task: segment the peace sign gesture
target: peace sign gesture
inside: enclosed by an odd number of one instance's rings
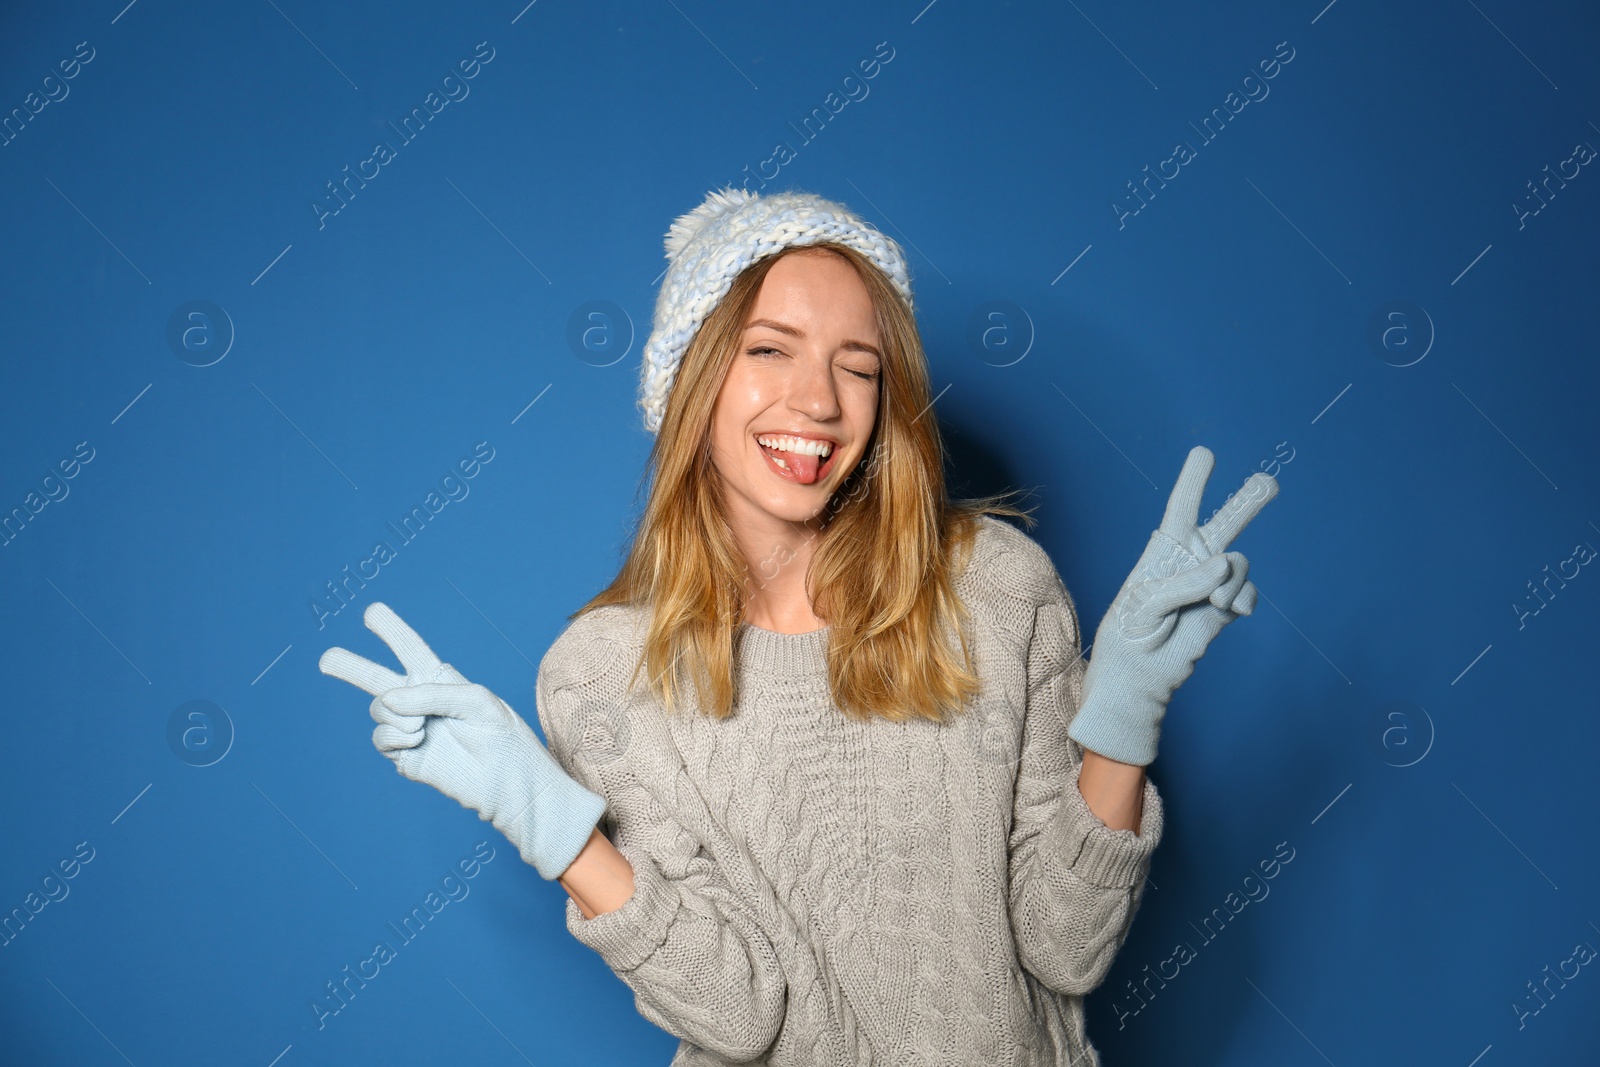
[[[1254,473],[1207,523],[1197,526],[1200,500],[1214,466],[1214,455],[1201,445],[1190,451],[1167,505],[1163,519],[1099,626],[1083,682],[1083,701],[1067,732],[1083,746],[1120,762],[1147,766],[1155,758],[1160,724],[1172,693],[1186,680],[1213,638],[1234,618],[1252,613],[1257,589],[1247,580],[1248,560],[1228,546],[1278,491],[1278,481],[1265,473]]]
[[[319,661],[319,669],[324,673],[348,682],[376,697],[390,690],[410,685],[446,680],[465,683],[465,679],[450,666],[442,662],[425,641],[388,606],[375,601],[363,613],[363,623],[389,646],[405,669],[403,675],[340,647],[328,648]]]
[[[374,602],[364,611],[364,624],[388,644],[406,671],[403,675],[339,647],[329,648],[318,661],[322,672],[345,681],[375,696],[368,710],[377,724],[372,740],[404,776],[432,786],[493,823],[548,880],[559,876],[583,848],[607,804],[564,772],[523,719],[511,707],[484,686],[471,683],[449,664],[442,662],[421,637],[385,604]]]

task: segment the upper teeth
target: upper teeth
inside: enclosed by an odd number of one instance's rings
[[[764,436],[757,437],[758,444],[778,450],[825,457],[831,453],[833,447],[832,443],[790,436]]]

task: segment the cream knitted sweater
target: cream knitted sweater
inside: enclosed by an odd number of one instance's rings
[[[642,687],[623,692],[643,641],[644,608],[612,606],[573,619],[541,662],[536,689],[540,723],[557,762],[610,804],[600,828],[633,865],[636,891],[621,908],[588,920],[569,899],[566,926],[633,990],[640,1014],[682,1040],[672,1067],[748,1062],[775,1065],[1099,1065],[1085,1032],[1081,998],[1101,983],[1129,930],[1163,826],[1162,800],[1146,778],[1140,831],[1109,829],[1088,809],[1076,784],[1083,750],[1066,733],[1081,695],[1080,635],[1074,604],[1045,551],[1019,528],[986,515],[957,590],[970,611],[981,692],[952,724],[848,720],[831,701],[826,672],[827,629],[788,636],[742,623],[735,657],[739,697],[732,718],[666,714]]]

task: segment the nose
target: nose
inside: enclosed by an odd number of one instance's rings
[[[807,353],[805,357],[796,361],[788,385],[787,407],[815,422],[826,422],[839,416],[840,408],[830,358],[816,353]]]

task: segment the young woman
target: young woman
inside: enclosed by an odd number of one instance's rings
[[[374,743],[407,776],[434,786],[494,823],[540,873],[568,891],[566,925],[633,989],[640,1013],[682,1040],[673,1064],[1098,1064],[1084,1030],[1082,998],[1101,983],[1129,929],[1162,828],[1162,801],[1146,776],[1168,699],[1222,627],[1254,606],[1246,558],[1226,547],[1278,487],[1258,473],[1203,528],[1195,525],[1212,455],[1191,451],[1161,524],[1097,631],[1093,659],[1084,667],[1076,607],[1043,548],[998,515],[1028,518],[996,497],[951,502],[906,267],[899,246],[840,205],[800,192],[763,197],[726,189],[675,222],[666,239],[669,264],[644,358],[641,404],[654,441],[651,493],[620,574],[576,614],[541,661],[535,703],[549,749],[503,700],[461,676],[381,603],[367,609],[366,623],[395,649],[404,676],[336,648],[323,655],[322,670],[373,693]]]

